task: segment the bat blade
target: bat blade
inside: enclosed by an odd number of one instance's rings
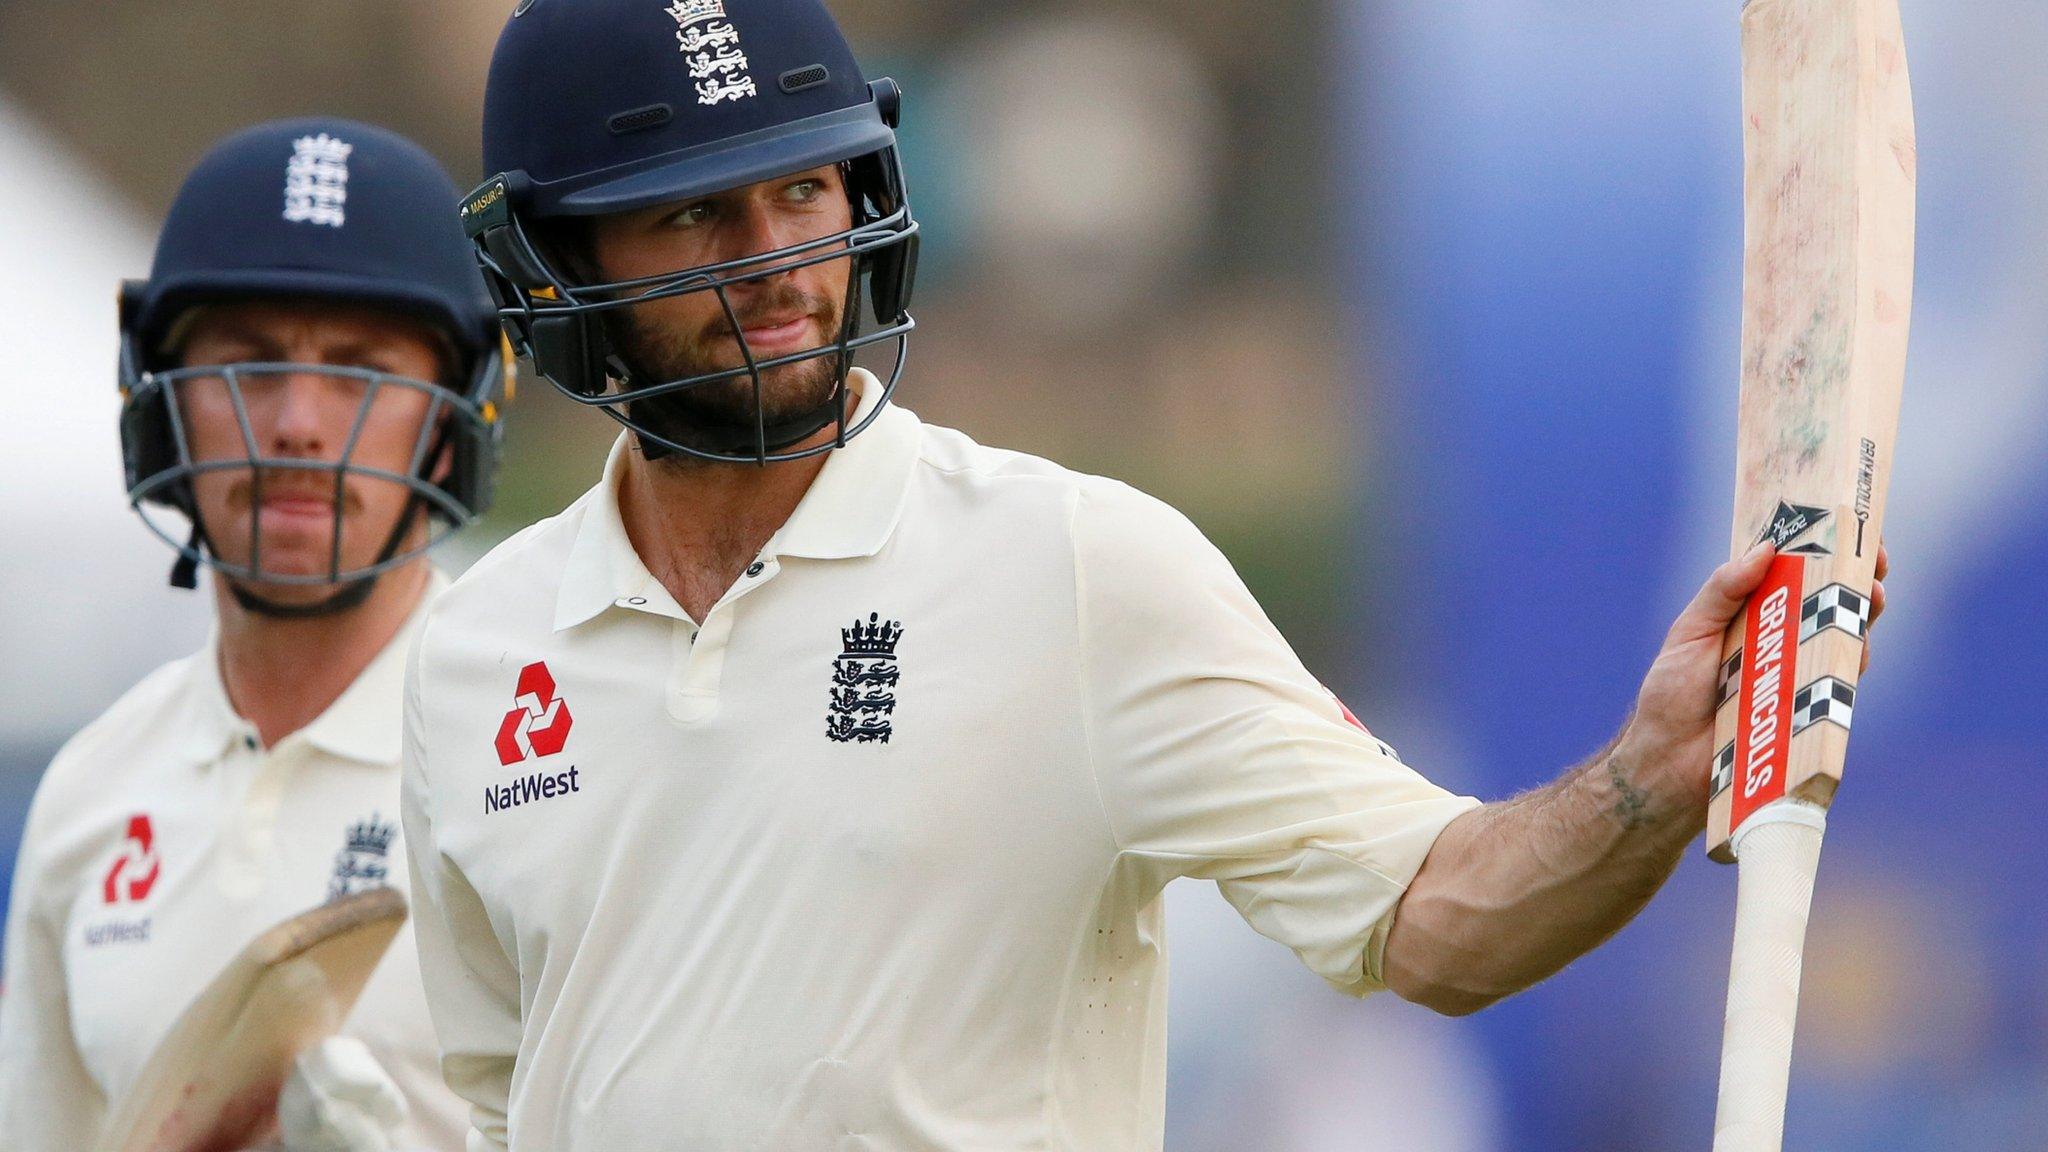
[[[408,914],[404,897],[394,889],[378,888],[344,898],[285,921],[255,938],[181,1014],[116,1107],[94,1148],[96,1152],[203,1152],[250,1147],[264,1139],[273,1125],[278,1092],[296,1055],[337,1031]]]
[[[1742,367],[1733,550],[1738,555],[1765,538],[1781,550],[1768,578],[1726,639],[1708,829],[1708,852],[1723,863],[1734,858],[1730,840],[1754,812],[1786,796],[1826,807],[1842,775],[1863,648],[1905,367],[1913,272],[1916,157],[1912,105],[1897,0],[1749,0],[1742,11],[1746,184]]]
[[[1777,546],[1777,557],[1724,643],[1708,835],[1711,856],[1741,863],[1714,1143],[1715,1152],[1780,1152],[1806,927],[1828,805],[1841,778],[1855,706],[1904,370],[1911,299],[1916,158],[1911,100],[1897,0],[1747,0],[1742,15],[1746,171],[1742,370],[1733,547],[1740,554],[1762,539]]]

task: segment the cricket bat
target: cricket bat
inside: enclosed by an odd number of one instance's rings
[[[111,1114],[94,1148],[96,1152],[221,1152],[253,1147],[274,1134],[277,1097],[296,1056],[337,1031],[408,914],[404,897],[394,889],[378,888],[343,898],[285,921],[256,937],[182,1013]]]
[[[1734,552],[1769,540],[1778,554],[1725,641],[1707,845],[1714,860],[1739,862],[1738,899],[1716,1127],[1715,1152],[1776,1152],[1781,1146],[1804,936],[1826,812],[1841,778],[1854,709],[1906,360],[1913,273],[1916,155],[1913,113],[1898,0],[1746,0],[1741,14],[1746,167],[1744,290]]]

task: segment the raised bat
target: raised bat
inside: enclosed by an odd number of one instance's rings
[[[408,914],[404,896],[390,888],[377,888],[338,900],[285,921],[256,937],[181,1014],[115,1108],[93,1149],[98,1152],[222,1152],[255,1146],[274,1134],[277,1097],[295,1057],[337,1031]]]
[[[1776,1152],[1781,1148],[1802,949],[1826,813],[1842,775],[1866,633],[1906,358],[1913,275],[1916,151],[1913,112],[1898,0],[1746,0],[1741,16],[1746,159],[1745,255],[1738,461],[1733,545],[1738,555],[1767,539],[1778,555],[1725,642],[1707,844],[1714,860],[1739,862],[1738,901],[1716,1127],[1715,1152]]]

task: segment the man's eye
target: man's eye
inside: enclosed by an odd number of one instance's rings
[[[823,192],[823,182],[814,179],[801,181],[789,186],[786,193],[790,200],[800,202],[809,202]]]
[[[713,207],[707,203],[699,203],[686,206],[670,216],[666,222],[671,227],[691,227],[701,224],[710,219],[713,214]]]

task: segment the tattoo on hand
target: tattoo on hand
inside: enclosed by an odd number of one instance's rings
[[[1618,756],[1610,755],[1606,760],[1610,782],[1618,798],[1612,810],[1619,819],[1624,829],[1634,830],[1650,822],[1649,806],[1650,796],[1648,791],[1636,786],[1628,779]]]

